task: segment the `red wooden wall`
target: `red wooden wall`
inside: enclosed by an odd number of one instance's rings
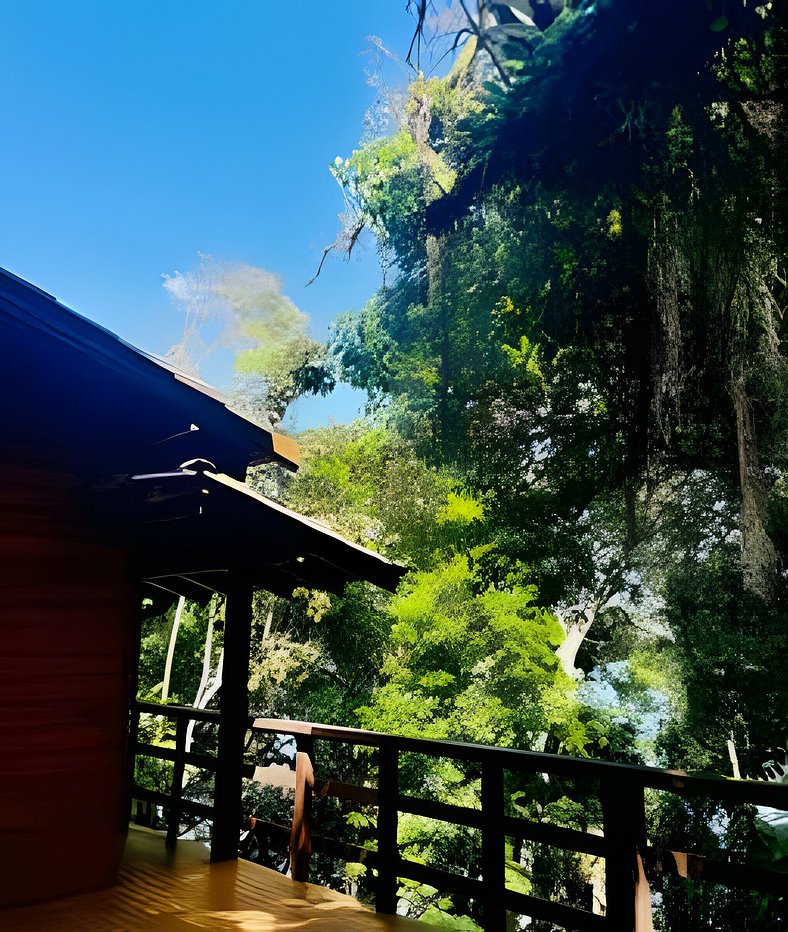
[[[81,526],[69,483],[42,470],[0,468],[0,905],[53,898],[113,883],[125,839],[126,734],[135,597],[122,552],[101,546]]]

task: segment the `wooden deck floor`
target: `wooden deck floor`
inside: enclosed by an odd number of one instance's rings
[[[45,904],[0,910],[0,927],[4,930],[52,930],[56,932],[129,932],[136,930],[227,930],[231,932],[266,932],[270,930],[367,932],[405,932],[433,928],[425,923],[374,914],[354,899],[319,886],[297,883],[276,872],[243,860],[210,865],[207,848],[197,842],[179,841],[174,852],[167,851],[161,834],[131,828],[118,885],[114,887]],[[48,862],[42,861],[42,870],[57,870],[57,856],[68,856],[66,846]]]

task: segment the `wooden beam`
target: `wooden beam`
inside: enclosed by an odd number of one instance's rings
[[[194,707],[175,704],[164,704],[139,700],[134,704],[138,713],[146,713],[174,720],[181,718],[218,725],[221,718],[221,712],[211,709],[199,709]]]
[[[405,794],[399,794],[397,801],[398,811],[419,815],[427,818],[455,824],[467,826],[479,829],[483,828],[489,817],[480,809],[473,809],[469,807],[439,802],[434,800],[424,799]]]
[[[509,912],[527,916],[533,919],[546,922],[578,932],[607,932],[611,929],[607,917],[591,913],[585,910],[546,900],[506,888],[504,896],[504,905]]]
[[[461,875],[425,864],[421,864],[406,858],[398,857],[396,865],[396,872],[398,877],[415,880],[421,883],[435,888],[440,891],[464,897],[482,900],[484,895],[483,882],[479,879]],[[495,932],[503,932],[504,926]]]
[[[149,801],[166,809],[170,804],[171,800],[169,794],[149,789],[135,784],[132,789],[132,798],[136,800]],[[181,811],[189,813],[201,819],[212,819],[214,812],[213,806],[183,798],[180,802]]]
[[[504,821],[505,835],[514,838],[535,841],[565,850],[588,853],[597,857],[605,857],[607,849],[603,836],[566,828],[544,822],[536,822],[517,817],[505,816]]]
[[[230,573],[225,613],[224,658],[220,693],[217,765],[214,798],[214,820],[211,843],[211,862],[236,859],[242,814],[241,802],[244,748],[248,722],[248,687],[252,609],[252,586],[246,577]]]

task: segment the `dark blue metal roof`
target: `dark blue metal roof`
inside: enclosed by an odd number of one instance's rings
[[[221,589],[226,570],[240,570],[261,586],[289,596],[296,585],[340,591],[347,582],[364,579],[394,590],[404,569],[256,493],[242,483],[249,465],[277,460],[295,469],[298,455],[296,444],[256,425],[229,409],[217,392],[122,341],[119,337],[59,304],[52,296],[0,269],[0,386],[2,404],[0,468],[7,463],[63,476],[74,489],[80,520],[114,546],[127,550],[140,578],[159,579],[158,585],[182,590]]]
[[[3,448],[73,469],[104,474],[150,472],[175,468],[188,459],[199,457],[210,461],[223,472],[242,479],[250,465],[277,459],[292,468],[297,465],[297,447],[232,411],[217,391],[132,346],[105,329],[63,306],[51,295],[0,268],[0,327]]]

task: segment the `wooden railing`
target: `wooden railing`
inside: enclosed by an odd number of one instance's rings
[[[219,768],[216,756],[186,752],[186,743],[189,721],[202,722],[219,725],[220,715],[217,711],[174,705],[166,705],[140,701],[135,704],[131,727],[134,755],[148,757],[174,763],[169,792],[160,791],[141,786],[135,782],[132,788],[132,799],[146,801],[163,807],[167,816],[167,846],[172,847],[176,842],[180,824],[185,813],[200,819],[214,820],[216,813],[213,805],[185,799],[182,794],[185,765],[189,764],[213,773]],[[176,723],[175,748],[170,748],[139,741],[139,719],[142,712],[166,718]]]
[[[290,839],[291,873],[295,879],[305,879],[311,848],[351,861],[360,861],[377,870],[376,910],[387,913],[396,912],[399,877],[426,884],[444,893],[464,896],[481,903],[484,929],[504,930],[507,911],[572,929],[628,932],[645,927],[643,917],[650,914],[649,894],[643,871],[643,862],[682,873],[714,883],[756,889],[778,895],[784,891],[785,873],[677,852],[656,852],[647,844],[643,792],[647,788],[682,796],[716,801],[724,805],[753,804],[788,810],[788,787],[765,782],[743,781],[556,755],[453,742],[401,737],[355,729],[284,720],[256,719],[249,722],[251,732],[293,736],[297,742],[295,818],[291,828],[265,823],[273,833]],[[535,842],[605,858],[605,916],[508,889],[505,880],[505,838]],[[504,771],[568,778],[580,785],[597,787],[602,809],[602,836],[505,814]],[[399,813],[409,813],[481,831],[481,877],[464,876],[401,856],[397,841]],[[138,711],[164,715],[176,721],[176,747],[170,750],[137,743],[137,753],[174,761],[171,793],[165,794],[135,787],[134,796],[164,806],[168,812],[168,841],[173,844],[182,812],[209,818],[215,814],[210,806],[183,799],[181,791],[184,764],[213,769],[217,759],[184,751],[188,719],[215,722],[218,714],[184,707],[137,703]],[[399,784],[401,755],[408,753],[463,762],[481,774],[481,809],[449,804],[402,793]],[[310,834],[310,807],[314,795],[338,797],[377,807],[377,850]],[[315,740],[378,749],[378,787],[359,786],[318,777],[312,773]]]

